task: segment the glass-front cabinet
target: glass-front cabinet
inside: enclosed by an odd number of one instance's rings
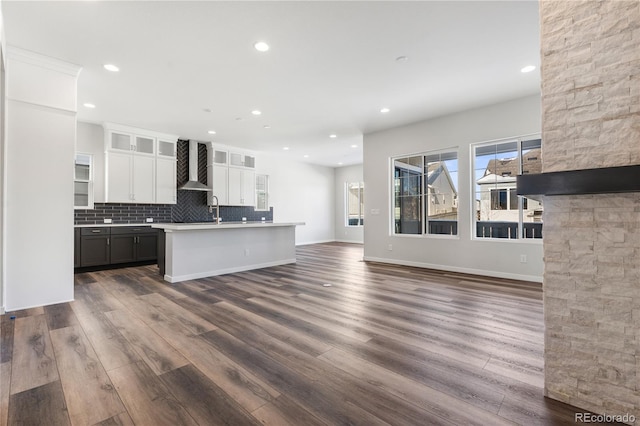
[[[75,155],[74,178],[74,208],[79,209],[88,209],[93,208],[92,173],[92,155],[79,153]]]

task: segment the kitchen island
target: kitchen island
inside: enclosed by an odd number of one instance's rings
[[[216,224],[212,222],[204,223],[179,223],[155,224],[151,226],[163,231],[159,237],[159,262],[160,272],[166,281],[173,283],[194,279],[274,266],[291,263],[295,263],[295,227],[305,223],[271,223],[257,222]]]

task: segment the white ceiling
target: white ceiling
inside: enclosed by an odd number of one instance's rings
[[[539,65],[538,1],[447,1],[341,1],[229,2],[207,1],[101,1],[1,1],[7,43],[83,66],[78,83],[79,120],[95,122],[109,121],[175,134],[181,137],[270,152],[277,152],[295,159],[333,167],[362,162],[362,134],[539,92],[539,70],[524,75],[519,69],[528,64]],[[272,48],[264,54],[252,47],[259,40],[267,41]],[[117,64],[122,71],[113,74],[103,69],[105,63]],[[93,110],[82,107],[87,101],[97,106]],[[379,112],[382,106],[392,109],[387,115]],[[263,112],[259,117],[250,114],[255,108]],[[407,61],[395,61],[398,56],[407,56]]]

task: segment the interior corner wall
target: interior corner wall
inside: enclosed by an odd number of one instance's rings
[[[73,172],[76,131],[76,81],[79,68],[53,59],[9,48],[6,67],[7,75],[6,203],[5,218],[6,227],[5,278],[5,306],[8,311],[53,304],[73,300]]]
[[[540,94],[536,94],[522,98],[369,134],[364,135],[364,164],[363,173],[366,186],[365,206],[364,253],[365,260],[369,260],[492,276],[541,282],[543,273],[543,250],[541,241],[489,240],[472,240],[473,188],[471,166],[471,144],[475,143],[540,133],[541,127]],[[391,231],[392,197],[392,173],[390,159],[397,156],[457,147],[459,157],[458,190],[459,198],[458,237],[394,235]],[[526,255],[527,263],[520,263],[521,255]]]
[[[335,169],[335,226],[336,231],[335,236],[335,241],[355,243],[363,243],[364,239],[364,226],[346,226],[346,188],[345,186],[347,182],[363,182],[363,164],[356,165],[341,167]],[[366,200],[367,194],[367,190],[365,185],[364,197]]]
[[[93,161],[93,186],[94,202],[102,204],[105,200],[105,161],[104,130],[103,125],[84,122],[77,122],[77,133],[76,152],[86,154],[92,155]]]
[[[5,312],[4,266],[5,262],[4,253],[5,237],[5,223],[4,219],[5,203],[5,173],[6,153],[5,149],[6,131],[6,106],[5,59],[6,45],[4,33],[4,22],[2,14],[2,1],[0,0],[0,315]]]
[[[274,222],[304,222],[306,225],[296,226],[296,244],[299,245],[335,241],[335,222],[334,218],[335,204],[335,195],[334,191],[335,181],[333,168],[315,165],[261,153],[257,158],[256,173],[269,175],[269,205],[273,207]]]

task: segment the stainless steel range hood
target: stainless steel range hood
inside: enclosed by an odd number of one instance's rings
[[[194,140],[190,140],[189,143],[188,161],[189,179],[184,185],[179,188],[181,190],[204,191],[213,191],[208,186],[203,184],[198,181],[198,142]]]

